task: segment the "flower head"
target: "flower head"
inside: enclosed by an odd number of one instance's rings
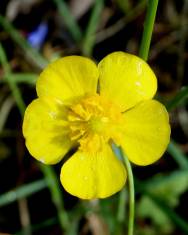
[[[146,62],[136,56],[122,52],[114,52],[103,59],[98,66],[88,58],[77,56],[70,56],[59,59],[47,66],[40,75],[36,87],[38,98],[29,105],[25,113],[23,125],[23,133],[26,140],[26,146],[33,157],[42,162],[48,164],[54,164],[60,161],[72,147],[76,149],[75,153],[63,164],[60,178],[63,186],[69,193],[84,199],[101,198],[107,197],[117,192],[124,186],[126,179],[126,171],[123,164],[114,154],[111,148],[113,142],[117,145],[122,147],[129,160],[138,165],[147,165],[153,163],[161,157],[165,150],[168,144],[170,136],[170,130],[168,114],[164,106],[157,101],[152,99],[156,92],[157,86],[157,81],[155,75]]]

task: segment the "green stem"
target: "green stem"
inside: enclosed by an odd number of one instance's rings
[[[114,144],[113,143],[112,148],[114,152],[120,159],[124,159],[125,166],[127,171],[128,180],[129,188],[129,213],[128,230],[128,234],[126,235],[133,235],[134,225],[134,213],[135,201],[134,194],[135,196],[134,189],[134,179],[132,171],[131,165],[127,157],[124,153],[122,149]],[[123,207],[124,203],[121,197],[120,205],[119,204],[118,211],[118,220],[120,223],[119,218],[121,221],[121,217],[120,219],[119,216],[120,214],[122,217],[122,211],[124,210],[120,207],[121,204]],[[125,196],[124,199],[125,201]]]
[[[129,212],[128,229],[128,235],[133,235],[134,225],[134,216],[135,200],[134,183],[134,181],[131,165],[127,157],[123,152],[121,149],[121,154],[123,157],[127,171],[128,178],[129,192]]]
[[[117,216],[117,220],[121,225],[124,221],[125,217],[125,211],[126,199],[125,201],[126,197],[126,190],[125,188],[123,189],[122,190],[119,195],[118,211]]]
[[[124,153],[123,150],[115,145],[112,145],[112,148],[116,155],[123,159],[126,167],[128,179],[129,191],[129,212],[128,229],[128,235],[133,235],[134,225],[134,217],[135,199],[134,184],[134,180],[131,165],[127,157]],[[123,210],[119,207],[118,209],[118,214],[121,214],[121,210]]]
[[[145,22],[144,25],[144,29],[142,37],[141,44],[139,52],[139,56],[145,60],[149,59],[148,58],[149,51],[150,47],[152,34],[155,20],[155,18],[157,10],[158,2],[160,0],[149,0],[148,5]]]
[[[139,54],[139,56],[145,60],[147,60],[148,57],[151,40],[152,33],[155,19],[158,4],[158,0],[149,0],[148,6],[145,23],[144,30],[141,43]],[[135,204],[134,191],[134,182],[131,165],[128,159],[125,155],[122,150],[120,150],[126,166],[128,176],[129,190],[129,196],[130,194],[129,203],[129,212],[128,231],[128,235],[133,235],[134,223],[134,208]]]

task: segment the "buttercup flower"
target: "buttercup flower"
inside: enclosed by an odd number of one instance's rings
[[[164,106],[153,98],[156,92],[157,86],[157,81],[155,75],[146,62],[136,56],[122,52],[115,52],[105,57],[97,66],[94,62],[87,58],[79,56],[70,56],[59,59],[48,65],[40,75],[36,87],[38,98],[33,101],[27,108],[25,113],[23,125],[23,133],[26,140],[26,145],[31,155],[40,161],[46,164],[54,164],[60,161],[72,147],[76,151],[62,166],[60,179],[63,186],[69,193],[83,199],[104,198],[109,196],[117,192],[124,186],[126,179],[126,171],[123,164],[114,154],[111,148],[113,141],[116,145],[121,146],[130,161],[138,165],[147,165],[153,163],[161,157],[169,143],[170,133],[169,119],[168,114]]]

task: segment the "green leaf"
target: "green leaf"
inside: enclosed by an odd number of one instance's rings
[[[137,216],[143,218],[147,218],[151,219],[152,223],[157,227],[158,232],[167,234],[171,234],[171,233],[173,230],[173,225],[171,221],[168,217],[150,198],[146,196],[142,196],[141,200],[140,201],[137,205]]]
[[[169,206],[174,207],[178,205],[179,203],[179,198],[181,194],[185,192],[188,188],[188,171],[180,170],[178,171],[174,171],[173,173],[166,175],[157,175],[155,176],[146,183],[146,187],[147,191],[158,197],[163,199]]]

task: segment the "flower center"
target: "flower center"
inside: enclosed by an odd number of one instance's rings
[[[68,118],[70,133],[69,131],[71,140],[79,143],[80,147],[79,147],[82,151],[86,151],[95,152],[100,150],[104,144],[108,142],[110,138],[113,138],[117,132],[116,128],[121,122],[122,117],[121,113],[119,109],[116,105],[97,94],[82,99],[77,103],[71,106],[68,112]]]

